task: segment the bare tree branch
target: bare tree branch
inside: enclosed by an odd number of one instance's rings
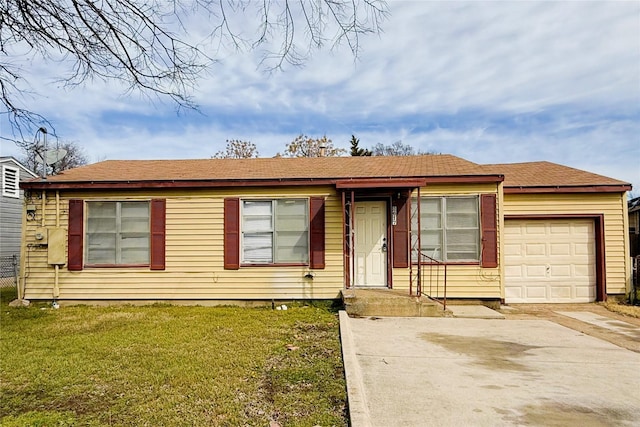
[[[220,50],[264,50],[262,65],[266,70],[281,69],[285,64],[300,65],[329,40],[334,47],[345,41],[356,58],[360,52],[360,36],[381,32],[381,24],[388,13],[385,0],[56,0],[0,0],[0,96],[4,109],[0,113],[8,116],[13,139],[22,141],[36,129],[46,123],[48,129],[54,129],[46,119],[29,107],[24,95],[29,92],[23,71],[35,57],[68,65],[69,73],[58,80],[70,89],[95,79],[123,83],[125,93],[136,92],[150,96],[170,99],[180,108],[198,108],[192,99],[198,82],[216,60]],[[194,17],[206,16],[212,26],[207,39],[196,41],[185,23]]]

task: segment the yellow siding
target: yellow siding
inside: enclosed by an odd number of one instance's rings
[[[606,279],[606,294],[620,294],[628,292],[630,280],[630,268],[628,262],[628,237],[626,236],[624,207],[627,205],[624,193],[595,193],[593,194],[506,194],[504,198],[505,215],[542,215],[565,214],[603,214],[604,220]]]
[[[166,243],[166,271],[151,271],[147,268],[123,268],[87,269],[70,273],[64,265],[59,272],[59,299],[144,299],[151,300],[174,299],[270,299],[336,298],[343,286],[342,223],[341,201],[334,188],[327,187],[289,187],[265,189],[246,187],[184,191],[180,190],[155,190],[128,192],[125,198],[117,191],[61,194],[58,220],[61,227],[66,228],[68,220],[68,198],[80,198],[86,200],[148,200],[152,198],[165,198],[167,202]],[[312,280],[303,277],[310,270],[306,267],[243,267],[239,270],[224,270],[223,265],[223,197],[274,197],[289,197],[326,196],[326,269],[312,271],[316,277]],[[430,185],[421,189],[421,195],[440,195],[498,193],[498,243],[502,247],[503,211],[505,215],[558,214],[604,214],[607,294],[624,293],[628,288],[630,273],[626,252],[628,244],[623,215],[626,201],[623,194],[508,194],[504,197],[496,184],[455,185]],[[52,299],[54,289],[54,267],[47,265],[47,248],[39,246],[34,238],[36,227],[56,227],[56,193],[47,194],[43,216],[42,193],[34,193],[27,202],[37,206],[36,218],[26,221],[21,273],[26,299]],[[449,265],[448,269],[447,298],[502,298],[503,294],[500,277],[502,268],[488,269],[475,265]],[[393,285],[395,289],[409,289],[409,269],[393,269]],[[422,286],[426,292],[429,288],[428,272]],[[431,291],[442,297],[442,285],[435,293],[433,281]]]
[[[493,299],[501,298],[500,268],[483,268],[479,265],[461,265],[449,264],[447,268],[447,287],[446,294],[447,298],[484,298]],[[475,195],[496,193],[498,197],[497,216],[499,222],[500,216],[501,195],[496,184],[477,184],[439,185],[429,185],[420,189],[421,196]],[[424,266],[422,284],[423,292],[433,297],[442,298],[444,294],[443,272],[441,268],[439,279],[434,268],[430,273],[429,266]],[[393,289],[409,290],[410,269],[401,269],[395,268],[393,272]],[[501,228],[498,221],[498,248],[500,248]],[[417,267],[413,267],[413,275],[417,274]],[[413,191],[413,196],[417,198],[417,191]]]
[[[172,299],[271,299],[336,298],[343,286],[342,249],[342,216],[340,199],[330,187],[268,189],[240,188],[222,190],[142,192],[129,193],[124,198],[116,192],[100,193],[75,193],[70,197],[63,195],[60,204],[60,225],[66,229],[68,221],[68,198],[80,198],[86,200],[122,200],[163,198],[167,199],[166,242],[166,271],[152,271],[147,268],[89,268],[76,272],[69,272],[65,266],[60,269],[59,278],[60,299],[147,299],[151,300]],[[327,196],[325,212],[326,222],[326,269],[314,270],[315,279],[305,279],[304,275],[310,271],[308,267],[243,267],[239,270],[224,270],[223,265],[223,199],[230,196],[247,197],[272,197],[274,195],[291,197]],[[47,265],[47,248],[36,246],[35,229],[41,226],[41,206],[39,200],[37,218],[26,223],[25,240],[27,248],[23,271],[25,275],[25,298],[30,299],[49,299],[53,298],[54,268]],[[54,195],[47,196],[45,225],[52,228],[56,222],[56,207]]]

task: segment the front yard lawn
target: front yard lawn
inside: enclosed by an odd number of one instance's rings
[[[296,307],[281,311],[264,308],[153,306],[86,307],[65,307],[55,310],[47,306],[9,309],[5,300],[0,309],[0,426],[245,426],[268,426],[273,422],[283,426],[343,426],[347,424],[345,386],[339,340],[337,315],[325,307]]]

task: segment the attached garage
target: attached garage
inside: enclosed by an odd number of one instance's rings
[[[596,300],[597,269],[595,219],[534,219],[506,220],[504,233],[505,291],[505,303],[576,303],[591,302]]]

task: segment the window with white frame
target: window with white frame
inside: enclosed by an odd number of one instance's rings
[[[308,199],[277,199],[273,200],[242,200],[242,214],[241,231],[242,235],[241,262],[245,264],[260,264],[307,263],[309,259],[309,236]]]
[[[422,197],[420,201],[420,236],[421,252],[425,255],[440,261],[451,262],[472,262],[479,261],[480,249],[479,202],[478,196],[449,196],[447,197]],[[418,237],[417,214],[412,216],[412,241],[416,244]],[[414,198],[412,212],[417,212],[417,199]],[[416,254],[413,254],[413,260],[416,261]]]
[[[146,201],[105,201],[103,202],[87,202],[86,247],[86,265],[148,265],[150,261],[150,204]]]
[[[19,198],[19,182],[20,180],[19,175],[20,169],[4,165],[2,167],[2,195],[8,197],[15,198]]]

